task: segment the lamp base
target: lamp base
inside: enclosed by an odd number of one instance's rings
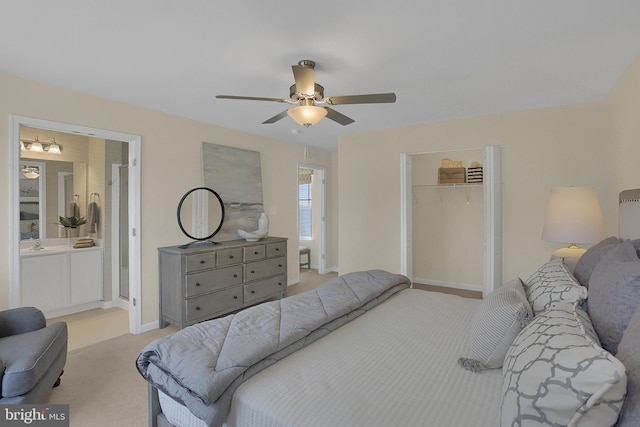
[[[553,252],[551,256],[551,260],[559,258],[563,258],[565,265],[567,265],[569,272],[573,273],[576,264],[579,259],[586,251],[586,249],[580,248],[574,245],[572,247],[562,248],[557,250]]]

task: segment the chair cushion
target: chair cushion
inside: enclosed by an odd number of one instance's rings
[[[0,337],[8,336],[37,330],[46,327],[46,321],[42,312],[38,309],[34,307],[21,307],[17,308],[0,311]]]
[[[65,351],[68,336],[66,323],[56,323],[45,328],[21,334],[0,338],[0,364],[6,367],[1,380],[0,397],[10,397],[19,396],[28,392],[33,389],[49,369],[61,351]]]

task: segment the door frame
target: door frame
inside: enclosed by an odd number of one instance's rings
[[[318,202],[318,208],[321,216],[320,227],[317,244],[318,248],[318,274],[327,274],[326,261],[326,190],[327,168],[324,166],[316,165],[309,163],[303,163],[299,162],[296,171],[296,184],[299,183],[299,172],[300,168],[312,169],[319,172],[320,181],[320,196]],[[296,236],[297,244],[296,248],[300,246],[299,229],[300,222],[299,213],[299,200],[296,204],[297,208],[296,215],[297,221]],[[298,193],[299,189],[298,184],[296,186],[296,200],[298,200]],[[299,270],[299,253],[298,255],[298,272]]]
[[[129,274],[130,290],[129,313],[129,328],[131,333],[136,334],[142,331],[141,318],[141,302],[140,229],[140,174],[141,152],[141,136],[95,128],[16,115],[10,115],[9,144],[9,205],[11,209],[9,216],[9,307],[13,308],[21,306],[19,239],[19,190],[18,186],[20,153],[20,128],[23,126],[124,142],[128,143],[129,158],[129,192],[128,196],[129,208]]]
[[[111,286],[113,306],[129,311],[129,301],[120,298],[120,271],[121,267],[120,260],[120,218],[119,214],[120,208],[120,173],[121,165],[115,163],[111,165],[111,227],[111,240],[112,244],[111,251],[111,259],[112,279]],[[118,274],[115,274],[117,270]]]
[[[484,209],[483,230],[483,297],[502,284],[502,258],[503,254],[502,223],[502,146],[488,146],[483,148],[483,179],[484,183],[483,198]],[[412,261],[413,256],[412,223],[412,177],[411,156],[424,153],[401,153],[400,157],[401,183],[401,244],[400,251],[401,255],[400,264],[401,273],[412,279],[413,272]]]

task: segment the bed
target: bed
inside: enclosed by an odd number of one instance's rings
[[[225,339],[210,339],[208,335],[230,330],[234,315],[205,322],[198,328],[191,327],[154,343],[142,350],[137,361],[138,370],[149,383],[149,425],[183,427],[224,426],[228,427],[311,426],[459,426],[488,427],[518,425],[640,426],[640,310],[640,241],[609,237],[588,250],[571,273],[560,259],[547,262],[525,280],[514,278],[481,301],[411,288],[405,277],[378,270],[343,275],[307,293],[268,303],[239,312],[248,314],[238,324],[252,324],[250,329],[238,329],[231,341],[237,345],[238,337],[245,339],[234,351],[222,350]],[[275,311],[289,312],[294,305],[303,308],[294,323],[286,320],[263,329],[288,343],[267,349],[260,358],[244,360],[240,350],[261,341],[260,323],[269,325]],[[298,324],[306,314],[305,297],[328,311],[342,304],[350,309],[319,321],[316,326]],[[217,375],[236,370],[241,373],[222,380],[221,393],[210,394]],[[304,337],[292,340],[284,332],[288,327],[297,334],[304,328]],[[188,339],[185,349],[176,352],[173,340]],[[364,299],[360,290],[372,286],[380,288]],[[240,363],[229,365],[228,354],[240,355]],[[221,360],[227,364],[209,376],[207,369],[220,368]],[[349,295],[344,304],[335,295]],[[356,304],[350,294],[359,294]]]

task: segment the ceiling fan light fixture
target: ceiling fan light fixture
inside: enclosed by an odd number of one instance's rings
[[[327,111],[325,108],[314,106],[308,106],[299,106],[291,108],[287,110],[287,114],[297,123],[306,127],[308,127],[317,124],[323,118],[327,115]]]

